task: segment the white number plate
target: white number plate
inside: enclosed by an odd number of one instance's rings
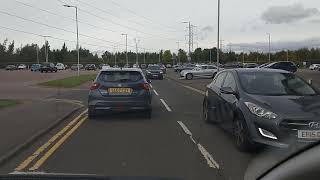
[[[298,138],[305,139],[320,139],[320,130],[298,130]]]

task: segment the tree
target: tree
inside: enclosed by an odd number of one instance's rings
[[[178,57],[178,61],[179,59],[181,63],[187,62],[187,54],[184,50],[180,49],[179,48]]]
[[[172,55],[170,50],[166,50],[165,52],[164,50],[163,57],[163,62],[166,64],[172,63]]]

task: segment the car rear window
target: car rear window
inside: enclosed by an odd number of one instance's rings
[[[137,71],[104,71],[100,73],[99,80],[105,82],[135,82],[139,81],[143,79],[143,77],[141,73]]]

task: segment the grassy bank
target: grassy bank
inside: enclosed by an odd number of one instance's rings
[[[0,100],[0,109],[6,108],[7,107],[14,106],[20,104],[20,102],[16,100],[1,99]]]
[[[76,76],[60,79],[54,80],[42,83],[41,83],[38,85],[50,87],[63,88],[71,88],[76,87],[94,79],[95,79],[96,75],[97,74],[88,74],[84,75]]]

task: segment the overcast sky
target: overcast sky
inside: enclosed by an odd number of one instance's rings
[[[79,9],[79,21],[80,45],[93,51],[113,50],[112,46],[116,46],[119,51],[125,50],[125,37],[120,33],[128,33],[129,50],[135,50],[135,37],[140,51],[145,48],[149,51],[156,51],[160,49],[167,49],[176,50],[178,40],[181,48],[187,50],[186,38],[188,25],[181,22],[190,21],[195,26],[194,48],[198,47],[205,48],[216,46],[217,32],[217,0],[103,0],[0,0],[0,40],[2,41],[6,38],[13,40],[20,46],[20,44],[34,43],[43,44],[44,38],[42,37],[9,30],[3,27],[48,36],[61,39],[47,38],[52,48],[61,48],[64,39],[69,48],[75,48],[76,33],[75,24],[75,9],[62,6],[64,2],[70,5],[76,5]],[[232,49],[249,51],[266,50],[267,46],[267,32],[271,33],[272,47],[273,51],[285,49],[294,49],[302,47],[318,47],[320,43],[320,10],[320,1],[312,0],[235,0],[221,0],[221,36],[225,48],[229,48],[230,43]]]

